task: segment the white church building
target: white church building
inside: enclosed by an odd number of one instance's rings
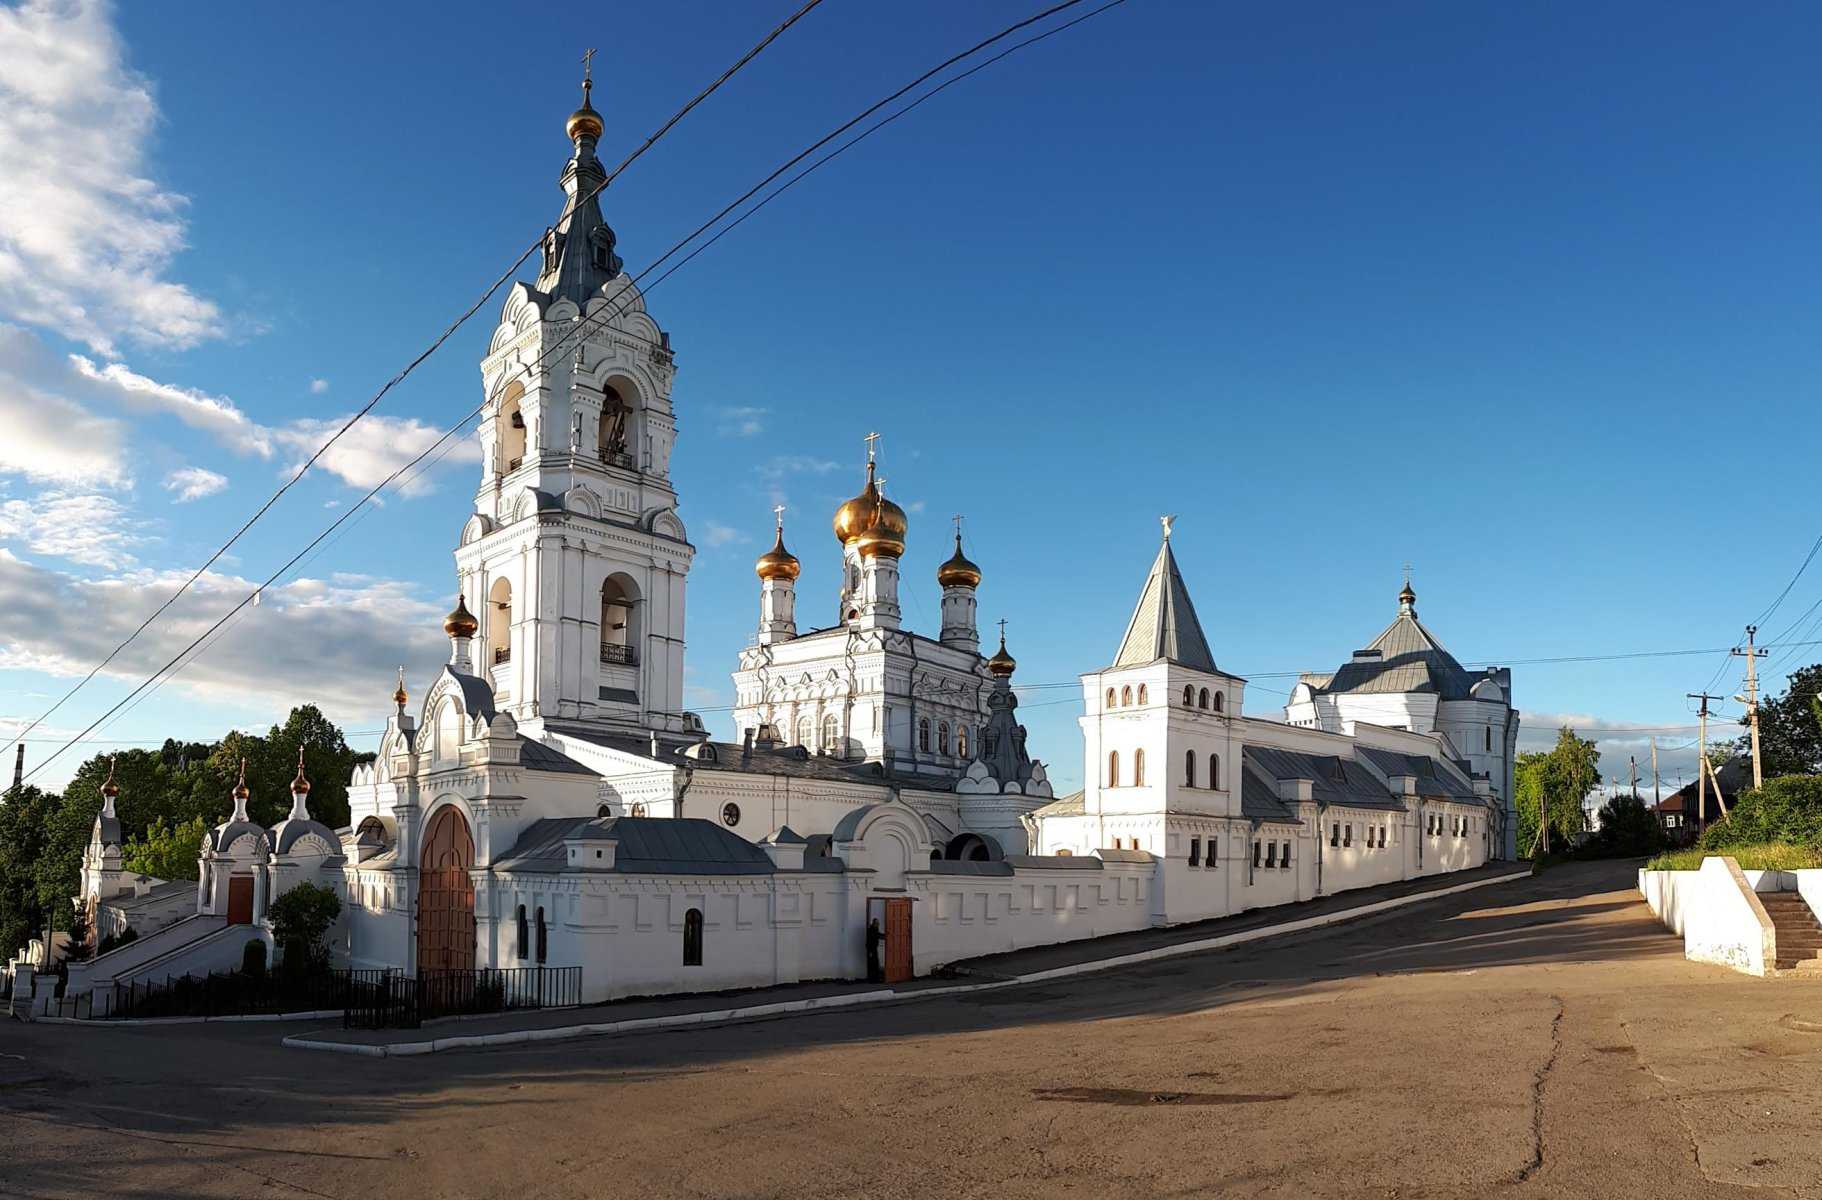
[[[1083,675],[1083,791],[1059,799],[1026,743],[1003,628],[994,654],[982,655],[976,598],[984,573],[955,546],[931,585],[899,576],[911,523],[881,489],[870,441],[862,489],[833,514],[843,560],[826,626],[799,627],[799,564],[778,521],[773,548],[759,558],[758,630],[734,667],[733,736],[719,741],[683,705],[686,586],[694,554],[669,472],[677,436],[670,337],[648,313],[595,198],[601,120],[585,96],[566,126],[574,150],[559,179],[566,198],[534,283],[513,286],[482,363],[481,482],[455,552],[458,598],[445,623],[450,657],[413,707],[401,679],[375,761],[354,772],[349,828],[331,831],[312,819],[301,765],[288,820],[269,830],[248,821],[244,785],[203,847],[193,907],[134,942],[70,969],[75,990],[236,965],[249,938],[265,938],[268,903],[301,880],[334,887],[344,902],[332,949],[342,965],[426,972],[540,965],[580,967],[583,1000],[864,976],[873,922],[889,981],[983,954],[1215,917],[1401,879],[1471,868],[1512,851],[1510,672],[1469,676],[1418,622],[1408,589],[1393,627],[1333,675],[1304,679],[1282,720],[1247,715],[1244,680],[1217,667],[1166,534],[1111,663]],[[94,914],[167,886],[119,871],[118,821],[98,820],[80,901]],[[900,589],[924,586],[940,594],[941,625],[933,637],[904,627]]]

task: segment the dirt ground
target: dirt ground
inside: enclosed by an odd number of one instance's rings
[[[1239,950],[969,997],[718,1028],[380,1061],[281,1048],[275,1025],[104,1029],[0,1023],[0,1194],[25,1196],[612,1197],[1178,1196],[1389,1197],[1822,1197],[1822,979],[1757,980],[1688,962],[1633,892],[1632,864],[1585,864]]]

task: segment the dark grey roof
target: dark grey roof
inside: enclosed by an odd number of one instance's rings
[[[521,765],[527,768],[546,772],[593,775],[597,773],[561,752],[522,735],[521,740]]]
[[[174,881],[161,881],[153,885],[145,894],[129,897],[116,897],[102,902],[106,905],[118,910],[129,911],[166,902],[181,894],[194,894],[197,886],[195,881],[178,880]]]
[[[1249,751],[1243,754],[1243,766],[1241,784],[1241,803],[1242,815],[1257,823],[1267,822],[1280,823],[1301,823],[1292,808],[1279,797],[1276,782],[1251,759]]]
[[[1317,804],[1404,811],[1404,803],[1363,765],[1338,756],[1313,754],[1271,747],[1247,745],[1243,750],[1243,762],[1265,779],[1276,782],[1295,779],[1309,779],[1313,782],[1312,795]],[[1243,783],[1243,809],[1246,802]]]
[[[490,723],[496,714],[494,693],[489,683],[475,676],[456,671],[450,665],[444,665],[443,674],[455,682],[461,694],[463,706],[468,716],[483,715]]]
[[[118,846],[123,845],[122,827],[118,817],[102,813],[97,815],[92,830],[92,839],[104,846]]]
[[[661,743],[658,762],[706,771],[775,775],[846,782],[887,783],[891,778],[879,761],[848,760],[810,753],[798,746],[754,747],[750,754],[742,743],[694,740]],[[644,757],[651,757],[650,738],[603,731],[593,727],[546,721],[546,728],[606,748]],[[906,778],[906,783],[917,782],[919,790],[948,791],[957,775],[953,772],[924,774]],[[704,744],[711,750],[711,757],[683,752]]]
[[[617,238],[603,217],[595,192],[607,175],[595,152],[596,138],[586,135],[576,140],[574,153],[559,179],[566,196],[564,207],[551,235],[555,243],[546,254],[536,284],[537,290],[555,298],[567,298],[583,308],[602,286],[617,276],[623,264],[615,249]]]
[[[250,820],[237,820],[231,819],[211,831],[211,848],[219,852],[224,850],[241,837],[250,833],[255,835],[265,844],[262,849],[269,848],[270,842],[268,831]]]
[[[786,824],[781,826],[766,837],[763,841],[773,845],[808,845],[807,839],[796,833]]]
[[[1445,700],[1468,700],[1472,686],[1482,678],[1467,671],[1417,618],[1414,607],[1405,606],[1395,620],[1365,649],[1336,671],[1328,684],[1318,689],[1329,694],[1432,693]]]
[[[270,839],[277,853],[287,853],[304,837],[314,833],[325,842],[331,854],[339,853],[340,841],[336,834],[323,823],[307,818],[288,818],[272,828]]]
[[[1217,672],[1214,662],[1167,538],[1163,543],[1149,573],[1113,664],[1117,667],[1137,666],[1163,659],[1198,670]]]
[[[1475,791],[1470,780],[1463,778],[1455,768],[1429,757],[1363,746],[1357,748],[1357,753],[1375,768],[1388,777],[1396,775],[1410,775],[1418,780],[1418,795],[1426,797],[1444,797],[1457,802],[1479,804],[1484,801]]]
[[[1015,872],[1011,863],[1004,861],[971,861],[940,859],[931,862],[928,869],[935,874],[981,876],[1010,876]]]
[[[763,850],[716,823],[696,818],[619,818],[548,818],[533,822],[509,851],[494,863],[499,870],[558,871],[568,868],[566,839],[616,840],[614,872],[621,873],[726,875],[774,873],[775,867]]]

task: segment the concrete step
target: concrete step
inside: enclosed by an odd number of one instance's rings
[[[1822,975],[1822,958],[1813,957],[1804,959],[1792,959],[1780,958],[1775,961],[1775,968],[1780,971],[1789,971],[1807,975],[1811,974]]]

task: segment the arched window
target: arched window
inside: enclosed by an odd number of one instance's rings
[[[798,719],[796,727],[796,744],[807,748],[812,745],[813,727],[811,718],[805,716]]]
[[[1106,696],[1105,707],[1110,709],[1116,706],[1116,690],[1111,687],[1106,690]]]
[[[683,935],[683,966],[701,966],[703,961],[703,915],[701,909],[691,908],[685,913]]]
[[[919,719],[918,733],[918,746],[921,751],[928,752],[931,748],[931,727],[928,718]]]
[[[1490,725],[1485,728],[1485,748],[1489,753],[1492,749],[1492,730]]]
[[[950,727],[946,721],[938,723],[937,734],[937,752],[945,756],[949,754],[950,734]]]
[[[967,726],[963,725],[957,727],[957,753],[959,757],[966,759],[970,757],[970,732]]]
[[[1185,770],[1184,787],[1195,788],[1196,776],[1196,758],[1194,750],[1186,750],[1185,755]]]
[[[1106,786],[1111,787],[1119,787],[1119,756],[1117,751],[1113,751],[1108,754]]]
[[[1224,711],[1224,699],[1223,694],[1218,691],[1212,695],[1212,710],[1219,713]]]
[[[547,962],[548,934],[544,906],[539,906],[536,911],[536,961],[540,964]]]
[[[1132,690],[1130,686],[1122,687],[1121,694],[1121,707],[1131,706],[1132,701]]]
[[[1143,749],[1135,750],[1134,761],[1133,782],[1134,786],[1144,786],[1144,775],[1145,759]]]
[[[1194,690],[1193,686],[1186,685],[1183,692],[1183,705],[1186,707],[1193,707],[1194,703]]]
[[[1209,757],[1208,786],[1213,789],[1219,790],[1222,786],[1221,782],[1220,761],[1218,754],[1211,753]]]
[[[1140,684],[1137,693],[1137,703],[1141,706],[1146,705],[1148,700],[1147,687],[1145,684]]]
[[[500,399],[496,419],[496,434],[495,475],[501,476],[518,468],[522,463],[527,448],[527,430],[521,407],[521,399],[524,393],[523,384],[516,380],[507,386]]]
[[[488,651],[485,661],[489,664],[498,664],[508,662],[511,656],[512,590],[510,583],[505,577],[494,579],[489,592],[489,610],[487,615],[486,643]]]
[[[635,818],[643,818],[647,816],[647,810],[646,805],[642,802],[636,802],[631,806],[630,815]]]
[[[598,428],[597,449],[601,462],[627,467],[633,466],[628,447],[629,409],[619,391],[610,384],[603,388],[603,403]]]
[[[604,581],[601,593],[600,616],[600,659],[606,663],[631,664],[636,662],[636,644],[634,638],[634,599],[630,587],[617,576]]]
[[[1200,690],[1198,697],[1198,707],[1206,711],[1210,706],[1210,695],[1208,689],[1204,688]]]
[[[821,748],[828,753],[835,753],[839,747],[839,722],[835,713],[826,713],[822,719],[821,732]]]
[[[529,952],[529,944],[527,914],[526,906],[520,903],[517,907],[516,918],[516,957],[520,960],[527,959]]]

